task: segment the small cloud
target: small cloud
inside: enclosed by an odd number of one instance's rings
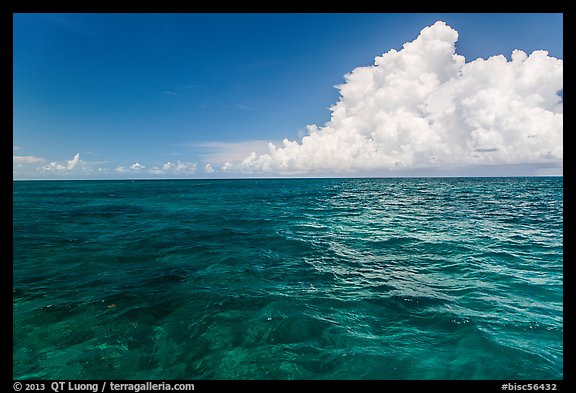
[[[212,167],[210,163],[206,164],[204,169],[206,173],[214,173],[215,171],[213,167]]]
[[[67,161],[67,169],[72,170],[77,167],[78,164],[80,160],[80,156],[78,152],[73,158],[72,160]]]
[[[119,166],[114,170],[118,173],[141,173],[147,167],[137,162],[128,167],[124,166]]]
[[[62,165],[55,162],[51,162],[51,163],[45,166],[41,167],[41,170],[48,171],[62,171],[66,170],[66,167]]]
[[[228,171],[232,169],[233,167],[231,162],[228,161],[224,163],[221,169],[223,170],[221,171]]]
[[[131,170],[136,171],[140,171],[145,169],[145,166],[137,162],[130,166],[130,168]]]
[[[195,173],[197,168],[197,163],[192,163],[182,162],[178,160],[176,163],[171,162],[167,162],[160,167],[156,166],[151,168],[148,172],[152,174],[159,175],[163,175],[170,174],[174,175],[183,174],[188,174]]]
[[[80,154],[76,153],[72,160],[68,160],[65,165],[55,162],[51,162],[47,165],[40,168],[38,168],[42,171],[59,172],[72,172],[81,167],[85,169],[86,163],[80,159]]]
[[[163,91],[162,94],[174,96],[178,96],[178,94],[172,91]]]
[[[44,158],[35,156],[21,156],[13,155],[13,164],[31,164],[44,162],[45,160]]]

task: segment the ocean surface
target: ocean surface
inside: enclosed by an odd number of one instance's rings
[[[102,181],[17,181],[13,183],[13,377],[17,379],[516,379],[559,379],[563,377],[563,267],[563,178],[454,178]]]

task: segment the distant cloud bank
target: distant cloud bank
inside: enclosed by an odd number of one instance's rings
[[[50,162],[50,164],[39,168],[41,171],[48,172],[54,172],[52,171],[61,172],[70,172],[85,166],[85,164],[80,158],[80,154],[76,153],[72,160],[68,160],[65,165],[54,162]]]
[[[546,50],[535,51],[529,55],[520,50],[514,50],[509,62],[502,54],[466,63],[464,57],[456,53],[457,31],[438,20],[434,25],[424,28],[414,41],[406,43],[400,51],[392,50],[375,58],[374,65],[355,69],[345,77],[345,83],[339,86],[340,99],[331,109],[332,117],[324,126],[308,125],[308,134],[299,141],[284,140],[280,147],[269,143],[268,152],[261,154],[253,153],[234,167],[246,173],[300,174],[327,171],[351,172],[378,169],[391,170],[525,164],[561,165],[563,158],[563,101],[559,94],[563,87],[563,60],[548,56]]]
[[[18,164],[29,164],[40,163],[45,161],[45,159],[41,157],[31,156],[21,156],[13,155],[13,164],[17,165]]]

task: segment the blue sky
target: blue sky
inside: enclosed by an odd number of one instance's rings
[[[460,33],[455,49],[467,61],[503,54],[510,60],[512,51],[519,48],[527,53],[544,48],[551,57],[563,59],[562,14],[14,14],[14,101],[13,146],[15,179],[45,178],[221,177],[276,176],[278,171],[260,166],[250,172],[221,170],[225,163],[239,163],[253,151],[264,155],[267,142],[280,143],[284,138],[301,141],[309,124],[323,125],[331,119],[330,109],[339,99],[339,91],[333,87],[344,83],[344,76],[356,67],[373,65],[375,57],[416,39],[422,29],[441,20]],[[321,172],[302,170],[284,173],[304,176],[326,173],[333,175],[379,175],[379,169],[342,171],[338,169]],[[520,160],[521,168],[548,168],[550,164]],[[479,169],[460,167],[458,174],[477,174]],[[405,173],[419,174],[418,166]],[[501,168],[510,168],[510,162],[501,162]],[[498,167],[492,165],[490,170],[498,175]]]

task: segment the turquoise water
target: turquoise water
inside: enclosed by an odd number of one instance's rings
[[[13,182],[13,312],[14,316],[13,375],[16,379],[556,379],[563,377],[562,319],[563,201],[562,178],[415,178],[411,179],[338,179]]]

